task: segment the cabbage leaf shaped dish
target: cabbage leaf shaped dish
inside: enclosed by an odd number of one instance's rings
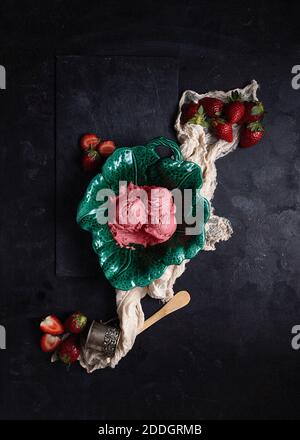
[[[137,286],[145,286],[161,276],[169,265],[180,265],[183,260],[194,258],[203,247],[205,242],[205,224],[210,216],[209,202],[199,194],[202,183],[202,174],[201,169],[196,163],[184,161],[179,147],[175,142],[163,137],[154,139],[144,146],[120,147],[107,159],[102,168],[102,172],[98,174],[92,179],[78,208],[77,215],[77,223],[85,230],[90,232],[92,236],[92,246],[98,257],[99,263],[106,277],[114,288],[122,290],[128,290]],[[156,185],[166,188],[171,191],[177,188],[181,190],[192,189],[192,202],[190,208],[190,215],[195,216],[197,204],[201,203],[203,214],[203,219],[197,227],[197,231],[192,235],[186,235],[186,228],[191,226],[185,213],[182,224],[178,224],[175,232],[170,239],[165,242],[146,247],[139,245],[131,247],[121,247],[114,238],[108,224],[100,224],[97,219],[97,212],[105,202],[97,200],[97,194],[101,189],[110,188],[118,195],[120,181],[131,182],[136,185]],[[172,151],[172,157],[161,157],[157,152],[158,146],[164,146]]]

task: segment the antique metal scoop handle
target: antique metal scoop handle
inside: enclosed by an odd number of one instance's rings
[[[108,325],[108,322],[116,320],[114,319],[105,323],[93,321],[88,331],[87,337],[83,342],[85,349],[92,349],[101,352],[105,356],[111,357],[114,355],[121,333],[119,326]],[[139,332],[139,334],[167,315],[174,312],[187,305],[190,300],[190,294],[186,291],[180,291],[167,303],[157,312],[145,321],[143,327]]]

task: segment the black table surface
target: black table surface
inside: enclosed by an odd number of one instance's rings
[[[291,87],[291,68],[299,62],[299,3],[279,1],[271,2],[168,1],[121,2],[116,0],[92,2],[44,1],[11,2],[3,0],[0,4],[0,64],[6,67],[7,89],[0,91],[1,137],[0,153],[1,205],[1,266],[0,323],[7,329],[7,350],[0,350],[0,418],[45,419],[187,418],[191,419],[294,418],[299,416],[300,354],[291,347],[291,327],[300,323],[299,192],[300,156],[299,152],[300,92]],[[230,219],[235,233],[229,241],[219,244],[215,252],[203,252],[190,262],[186,271],[176,284],[176,290],[188,289],[193,299],[188,307],[162,321],[138,338],[133,349],[116,369],[105,369],[89,375],[76,364],[68,373],[60,363],[50,364],[49,357],[39,350],[39,319],[52,312],[62,317],[79,308],[92,319],[107,319],[115,314],[115,292],[100,272],[86,273],[78,262],[69,268],[68,254],[59,248],[61,220],[57,198],[57,182],[66,178],[70,189],[75,178],[77,191],[82,177],[75,159],[69,167],[60,167],[61,153],[67,161],[70,153],[62,151],[61,136],[66,136],[66,149],[72,148],[80,130],[115,127],[114,112],[110,111],[111,124],[97,125],[101,112],[93,100],[101,91],[88,67],[94,57],[107,59],[113,57],[118,64],[131,57],[131,73],[139,71],[133,66],[143,58],[150,69],[161,58],[166,70],[158,76],[160,95],[166,102],[161,114],[169,118],[162,122],[154,111],[153,123],[160,134],[176,137],[171,129],[179,97],[186,88],[202,92],[214,89],[228,89],[243,86],[254,78],[260,83],[259,95],[267,109],[265,139],[256,148],[237,151],[218,161],[218,183],[214,203],[218,213]],[[66,125],[67,118],[60,109],[64,80],[67,94],[73,86],[78,91],[93,89],[95,94],[84,104],[91,115],[77,128],[78,114],[71,111],[77,126]],[[151,124],[125,128],[128,114],[117,111],[121,127],[117,134],[121,143],[141,142],[151,131]],[[144,115],[146,105],[157,105],[146,85],[135,111]],[[78,75],[59,71],[57,66],[71,56],[78,69]],[[147,316],[159,307],[157,300],[145,299],[142,303]],[[99,81],[113,73],[104,63]],[[172,85],[168,85],[168,69],[176,70]],[[118,75],[122,91],[122,75]],[[93,120],[94,126],[86,127]]]

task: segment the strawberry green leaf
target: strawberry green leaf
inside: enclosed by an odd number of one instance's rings
[[[257,122],[253,122],[249,124],[248,123],[248,127],[252,132],[263,131],[264,131],[264,129],[262,125],[259,121],[255,121]]]
[[[188,123],[192,124],[199,125],[203,126],[204,128],[208,128],[209,125],[207,121],[206,122],[206,118],[203,106],[201,105],[198,110],[194,117],[189,120]]]
[[[251,114],[254,116],[256,116],[262,114],[264,112],[264,108],[262,103],[260,102],[258,102],[257,105],[253,106],[251,110]]]

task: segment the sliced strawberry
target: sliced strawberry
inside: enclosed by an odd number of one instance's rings
[[[232,125],[223,119],[219,118],[216,118],[211,121],[211,125],[213,133],[218,139],[222,139],[228,142],[232,142],[233,140],[233,134]]]
[[[206,97],[199,100],[198,104],[203,106],[205,112],[208,117],[217,117],[221,115],[224,106],[224,102],[222,100],[215,98],[210,97]]]
[[[60,345],[61,341],[60,337],[49,334],[44,334],[41,338],[40,343],[41,349],[45,352],[51,352],[53,351]]]
[[[264,134],[264,129],[261,123],[257,121],[258,122],[254,122],[247,125],[242,129],[239,142],[241,147],[246,148],[250,147],[258,143],[262,138]]]
[[[105,140],[101,142],[100,143],[97,148],[98,150],[98,151],[102,157],[107,157],[113,153],[116,148],[114,141],[110,140]]]
[[[48,315],[40,324],[40,328],[42,332],[47,333],[51,335],[59,335],[64,333],[64,329],[63,325],[59,319],[54,315]]]
[[[85,151],[96,148],[96,147],[99,143],[102,140],[95,134],[90,133],[83,135],[80,140],[80,145],[82,149],[83,150]]]

